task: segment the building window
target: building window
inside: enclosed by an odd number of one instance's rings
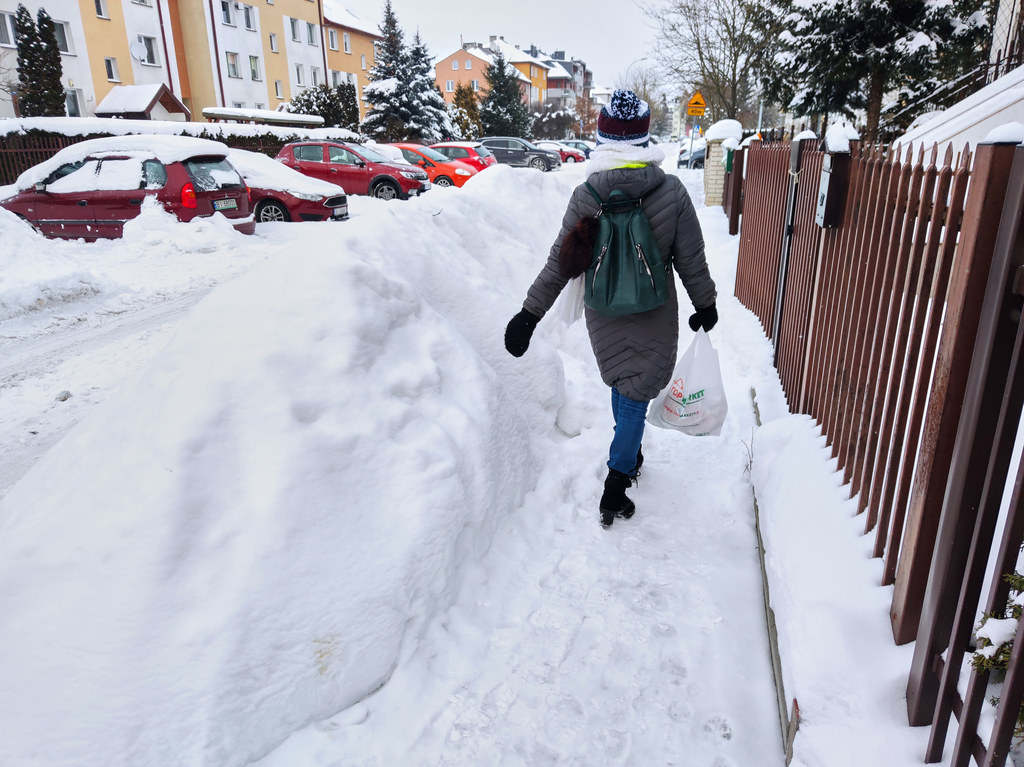
[[[156,38],[142,35],[138,35],[137,38],[139,43],[145,46],[145,57],[139,60],[143,63],[150,65],[158,65]]]
[[[334,29],[328,29],[328,40],[329,46],[331,50],[338,50],[337,31]]]
[[[234,101],[236,102],[232,102],[232,107],[234,108],[241,109],[245,108],[245,106],[244,102]]]
[[[344,31],[343,36],[343,49],[345,53],[351,53],[351,42],[350,33]]]
[[[291,36],[293,41],[301,41],[300,25],[299,20],[294,18],[290,18]]]
[[[230,0],[221,0],[221,4],[222,20],[225,25],[233,25]]]
[[[311,85],[315,87],[320,85],[320,72],[319,68],[314,66],[315,67],[311,67]]]
[[[304,86],[304,72],[302,64],[295,64],[296,83],[300,86]]]
[[[13,22],[14,20],[13,14],[5,12],[0,12],[0,45],[8,47],[15,47],[15,35]]]
[[[118,66],[116,58],[104,58],[107,80],[111,82],[120,82],[119,77]]]
[[[255,9],[249,5],[243,5],[243,11],[244,25],[247,30],[256,31],[255,16]]]
[[[479,80],[471,80],[471,87],[473,92],[478,92],[479,90]]]
[[[457,59],[453,59],[451,63],[452,65],[452,70],[458,70],[459,68],[459,62]]]
[[[470,59],[466,59],[464,68],[469,71],[472,67],[472,60]]]
[[[239,79],[241,77],[238,66],[238,54],[234,52],[225,52],[226,60],[226,65],[228,77]]]
[[[141,5],[149,6],[150,4],[149,0],[132,0],[133,3]]]
[[[79,91],[70,89],[65,91],[65,103],[67,115],[71,117],[82,117],[80,102]]]
[[[446,83],[446,92],[450,93],[454,92],[454,81],[452,80],[447,80]]]
[[[251,80],[260,81],[262,80],[260,69],[260,61],[258,56],[249,55],[249,60]]]
[[[275,95],[277,99],[283,99],[283,84],[281,80],[275,80],[274,85]]]
[[[109,18],[106,4],[106,0],[94,0],[95,8],[97,17],[102,18]]]
[[[362,53],[361,58],[361,67],[362,71],[367,69],[366,55]]]
[[[279,52],[277,39],[277,35],[274,33],[269,34],[269,46],[271,51],[276,53]]]
[[[58,21],[54,20],[53,23],[57,46],[61,53],[68,54],[73,54],[74,52],[71,47],[70,41],[71,41],[69,25],[65,22]]]
[[[253,108],[260,110],[265,109],[265,105],[261,103],[256,103]]]
[[[316,25],[307,21],[306,25],[307,31],[307,40],[308,44],[313,45],[317,45]]]

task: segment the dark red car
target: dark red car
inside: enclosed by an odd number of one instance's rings
[[[426,173],[420,168],[404,163],[396,163],[381,155],[368,146],[352,142],[336,141],[300,141],[286,144],[277,155],[277,159],[289,167],[307,176],[341,186],[349,194],[370,195],[380,199],[406,199],[423,193],[432,187]]]
[[[480,142],[472,141],[452,141],[450,142],[443,142],[431,145],[431,148],[454,160],[458,160],[468,163],[479,171],[496,164],[497,160],[489,149]]]
[[[153,197],[183,222],[221,212],[241,233],[252,234],[256,227],[250,209],[249,190],[238,172],[227,159],[228,148],[219,142],[180,136],[155,136],[135,135],[86,140],[67,147],[19,176],[14,196],[0,201],[0,205],[22,218],[47,237],[96,239],[122,237],[125,222],[137,216],[146,197]]]
[[[268,156],[250,151],[232,148],[228,159],[240,173],[250,189],[250,197],[256,223],[345,220],[349,217],[347,196],[343,188],[299,173]]]

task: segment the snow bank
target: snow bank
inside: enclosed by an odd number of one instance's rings
[[[553,348],[539,341],[523,361],[508,357],[499,340],[555,231],[574,177],[497,167],[477,176],[457,194],[374,207],[344,227],[320,226],[308,251],[280,253],[204,299],[149,368],[97,410],[31,470],[0,503],[0,646],[8,671],[0,696],[0,715],[7,725],[3,751],[6,764],[79,764],[82,753],[103,765],[180,763],[242,765],[268,752],[295,729],[343,710],[381,685],[427,623],[450,603],[461,571],[485,552],[498,525],[522,503],[523,480],[539,470],[529,430],[550,430],[564,397],[563,368]],[[143,234],[135,230],[121,245],[138,247]],[[528,213],[538,225],[520,226]],[[520,375],[502,375],[514,363]]]

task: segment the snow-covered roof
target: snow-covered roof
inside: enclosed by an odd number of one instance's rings
[[[329,22],[380,38],[380,33],[376,24],[360,15],[342,3],[337,0],[323,0],[323,6],[324,18]]]
[[[161,82],[151,84],[127,85],[114,86],[96,107],[96,112],[105,113],[125,113],[144,112],[149,109],[157,97],[162,86]]]
[[[528,63],[546,69],[552,68],[547,63],[523,50],[509,43],[499,36],[492,36],[490,44],[491,49],[495,51],[500,51],[507,61],[514,63]]]
[[[168,112],[190,115],[189,109],[161,82],[151,84],[127,85],[114,86],[96,107],[95,112],[98,116],[121,115],[148,115],[158,101]]]
[[[295,193],[312,194],[328,196],[343,194],[344,190],[340,186],[302,174],[274,159],[259,153],[237,149],[230,149],[228,159],[247,181],[250,187],[265,189],[275,189]]]
[[[468,43],[463,46],[463,50],[483,60],[489,65],[494,65],[494,52],[487,48],[475,43]],[[530,78],[514,67],[510,67],[515,79],[527,82],[530,82]],[[509,61],[507,57],[505,61]]]
[[[934,143],[954,142],[955,149],[960,150],[965,143],[974,146],[985,139],[992,130],[1003,124],[1014,122],[1024,122],[1024,66],[1009,72],[975,93],[907,132],[894,143],[902,145],[922,145],[929,147]]]
[[[307,127],[318,127],[324,125],[324,119],[320,116],[274,110],[227,107],[207,107],[202,110],[203,116],[209,119],[222,119],[254,122],[273,125],[301,125]]]
[[[224,143],[193,137],[149,134],[106,137],[82,141],[64,148],[47,160],[23,172],[16,181],[18,189],[26,189],[41,181],[62,165],[80,160],[92,155],[114,154],[157,159],[163,163],[179,162],[195,156],[227,156],[229,149]]]

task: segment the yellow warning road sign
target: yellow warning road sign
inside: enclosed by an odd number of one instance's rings
[[[705,107],[691,107],[687,106],[687,115],[694,116],[703,116],[705,113]]]
[[[706,104],[702,95],[698,90],[687,104],[687,115],[694,116],[703,116],[706,109]]]

